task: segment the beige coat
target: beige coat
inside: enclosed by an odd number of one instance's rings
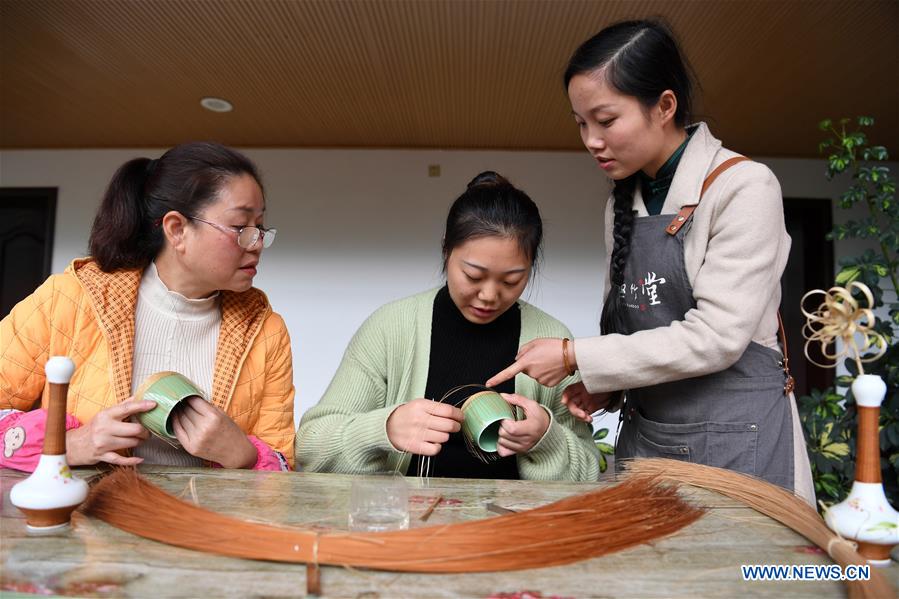
[[[776,178],[766,166],[756,162],[742,162],[725,171],[708,190],[693,215],[692,225],[685,238],[684,256],[687,275],[694,291],[697,307],[671,325],[626,336],[614,335],[576,339],[575,351],[582,378],[588,390],[595,392],[640,387],[722,371],[735,363],[750,342],[777,349],[777,311],[780,301],[780,279],[788,257],[790,241],[784,226],[781,190]],[[738,154],[724,148],[703,123],[693,135],[683,154],[662,210],[663,214],[676,214],[682,206],[698,202],[702,181],[720,163]],[[612,252],[613,202],[610,197],[605,211],[605,232],[607,256]],[[639,217],[648,216],[638,188],[633,202]],[[603,295],[609,293],[608,267]]]
[[[615,334],[577,339],[574,344],[578,366],[585,386],[591,393],[641,387],[719,372],[735,363],[751,341],[777,350],[777,312],[781,298],[780,280],[788,258],[791,241],[785,229],[780,184],[767,166],[757,162],[741,162],[725,171],[707,190],[695,212],[684,242],[685,267],[697,306],[668,326],[626,335]],[[704,123],[700,123],[683,153],[661,213],[674,215],[685,205],[698,203],[702,182],[715,167],[738,154],[724,148]],[[795,489],[808,499],[811,492],[811,477],[794,399],[794,451],[798,481]],[[605,233],[607,256],[612,254],[613,200],[610,196],[605,213]],[[638,217],[648,216],[638,185],[634,205]],[[604,295],[610,287],[608,265]]]

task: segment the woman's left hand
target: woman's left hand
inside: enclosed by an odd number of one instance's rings
[[[555,338],[540,338],[531,341],[520,347],[514,363],[487,381],[485,386],[494,387],[512,378],[519,373],[523,372],[543,385],[549,387],[555,386],[568,376],[563,359],[563,340]],[[569,343],[569,356],[570,366],[576,369],[576,359],[574,355],[573,343]]]
[[[587,391],[583,382],[578,382],[568,386],[563,392],[561,400],[562,404],[566,405],[570,413],[576,418],[586,423],[592,423],[593,419],[592,414],[608,408],[615,398],[619,396],[621,392],[604,392],[592,394]]]
[[[501,393],[501,395],[509,404],[522,408],[526,419],[517,421],[508,419],[502,421],[499,431],[497,453],[502,457],[528,452],[544,435],[550,424],[550,419],[547,413],[537,402],[521,395]]]
[[[177,439],[188,453],[197,457],[217,463],[226,468],[251,468],[257,461],[257,450],[244,433],[230,417],[219,408],[199,397],[186,398],[184,407],[175,414],[173,420],[173,428]]]

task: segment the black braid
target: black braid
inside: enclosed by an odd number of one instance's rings
[[[633,199],[638,177],[635,174],[616,182],[613,191],[614,202],[613,206],[614,214],[613,238],[614,242],[610,263],[610,277],[611,287],[603,306],[600,323],[602,335],[616,332],[613,318],[617,310],[620,297],[619,288],[624,282],[624,270],[629,254],[631,237],[635,213],[633,209]]]

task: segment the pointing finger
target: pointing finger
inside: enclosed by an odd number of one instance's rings
[[[516,362],[488,380],[485,385],[488,387],[494,387],[512,378],[524,370],[525,366],[521,361],[516,361]]]

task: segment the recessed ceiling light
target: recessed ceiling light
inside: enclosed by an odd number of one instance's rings
[[[200,102],[202,107],[210,111],[222,113],[233,111],[233,105],[226,100],[214,97],[203,97]]]

